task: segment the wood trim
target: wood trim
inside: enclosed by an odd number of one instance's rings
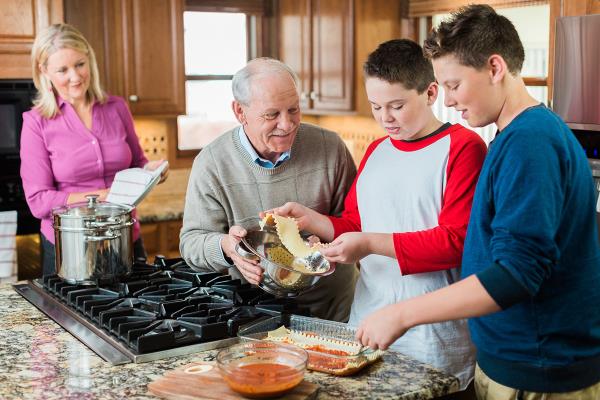
[[[548,79],[543,77],[524,77],[522,78],[526,86],[547,86],[548,84]]]
[[[278,36],[276,17],[276,0],[265,0],[264,14],[257,22],[257,40],[261,43],[257,50],[257,57],[270,57],[277,58],[277,34]]]
[[[549,17],[549,23],[550,27],[549,32],[549,43],[548,66],[548,77],[547,81],[548,91],[547,93],[548,97],[547,101],[549,106],[552,106],[553,93],[554,71],[555,46],[556,26],[556,21],[563,13],[562,7],[563,7],[562,0],[550,0],[549,3],[550,10]]]
[[[400,31],[401,38],[409,39],[418,42],[420,23],[418,16],[417,18],[403,18],[400,20],[401,32]]]
[[[433,28],[433,20],[432,16],[427,16],[426,19],[426,34],[425,32],[426,37],[422,39],[426,39],[426,38],[432,30]]]
[[[409,17],[431,16],[437,14],[447,13],[455,10],[459,8],[473,3],[473,0],[411,0],[409,3]],[[549,0],[486,0],[485,3],[495,8],[502,8],[534,5],[547,4]]]
[[[167,136],[168,158],[171,168],[191,168],[194,159],[200,150],[179,150],[178,145],[178,139],[177,118],[166,118],[167,130]]]
[[[580,16],[588,14],[589,10],[590,0],[567,0],[563,5],[563,13],[560,15],[567,16]]]
[[[50,24],[62,23],[64,21],[64,17],[63,0],[50,0],[49,9],[49,20]]]
[[[256,46],[253,42],[253,38],[255,35],[255,28],[253,25],[253,16],[249,14],[246,14],[246,40],[247,58],[251,59],[255,58]]]
[[[265,7],[265,0],[225,0],[227,1],[219,0],[185,0],[185,11],[217,12],[248,13],[246,14],[264,15]]]
[[[412,19],[412,23],[413,27],[412,27],[414,34],[413,40],[417,42],[419,42],[420,36],[420,31],[421,23],[420,18],[417,17]]]
[[[185,80],[201,81],[208,80],[232,80],[233,76],[234,75],[185,75]]]

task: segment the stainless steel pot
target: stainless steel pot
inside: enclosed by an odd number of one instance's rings
[[[88,201],[57,208],[53,210],[53,217],[55,237],[56,266],[58,275],[70,283],[95,283],[100,279],[112,279],[132,271],[133,259],[133,225],[135,221],[132,217],[133,207],[97,201],[97,195],[87,195]]]

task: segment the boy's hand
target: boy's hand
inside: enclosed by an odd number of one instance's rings
[[[229,234],[224,236],[221,241],[221,247],[225,255],[233,261],[233,263],[248,282],[255,285],[261,282],[263,278],[263,269],[257,265],[259,261],[255,260],[247,259],[238,254],[235,248],[241,238],[247,234],[247,231],[243,228],[239,226],[232,226],[229,231]]]
[[[360,232],[349,232],[341,235],[327,246],[320,249],[319,252],[330,262],[344,263],[346,264],[353,263],[363,258],[371,253],[366,236],[367,234]]]
[[[300,204],[295,202],[287,202],[283,206],[262,212],[258,215],[262,218],[268,213],[274,214],[282,216],[295,218],[300,231],[306,231],[316,235],[326,242],[333,240],[334,231],[332,223],[327,216]]]
[[[266,211],[259,213],[260,218],[264,218],[267,213],[274,214],[285,217],[290,217],[295,218],[298,226],[299,230],[306,230],[310,231],[309,227],[310,223],[310,216],[317,213],[307,207],[295,202],[287,202],[282,206]]]
[[[388,348],[392,343],[405,334],[409,327],[404,326],[400,313],[403,303],[397,303],[385,307],[373,313],[361,321],[355,337],[363,346],[367,346],[374,350],[380,349],[384,350]]]

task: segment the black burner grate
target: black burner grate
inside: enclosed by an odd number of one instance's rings
[[[279,299],[255,287],[220,273],[202,273],[194,271],[181,259],[170,259],[158,258],[154,264],[135,263],[132,272],[117,281],[100,281],[95,285],[72,285],[57,276],[44,277],[42,284],[46,292],[56,298],[97,327],[103,330],[138,354],[144,354],[178,347],[224,339],[236,336],[240,326],[264,317],[285,314],[308,315],[308,310],[298,306],[294,299]]]

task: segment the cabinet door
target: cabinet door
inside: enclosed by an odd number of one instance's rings
[[[0,19],[0,78],[31,78],[32,74],[30,56],[32,45],[35,38],[39,31],[53,23],[58,23],[63,21],[62,0],[3,0],[1,4]]]
[[[124,42],[123,55],[125,78],[125,97],[129,102],[132,113],[139,115],[176,115],[185,113],[183,37],[183,0],[129,0],[123,3],[125,8],[122,18]]]
[[[312,89],[311,58],[311,25],[310,21],[311,5],[311,0],[280,0],[279,5],[279,55],[280,59],[292,68],[298,76],[300,81],[301,109],[305,112],[309,107],[309,95]]]
[[[353,0],[312,0],[312,31],[313,35],[312,44],[312,62],[313,82],[311,95],[312,109],[326,111],[349,111],[353,109],[353,92],[352,88],[353,78]]]
[[[99,72],[100,84],[108,94],[125,97],[123,78],[122,45],[122,38],[121,25],[119,21],[122,12],[120,3],[116,1],[102,0],[64,0],[64,15],[65,21],[79,29],[93,49],[96,57]]]

